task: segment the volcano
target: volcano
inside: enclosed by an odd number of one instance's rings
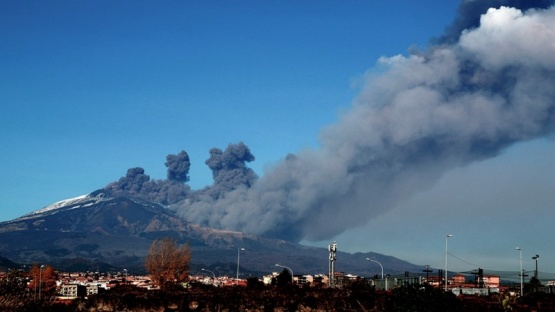
[[[193,224],[161,205],[127,196],[113,195],[110,191],[103,189],[85,195],[60,201],[10,221],[0,223],[0,255],[15,262],[25,264],[37,263],[50,264],[59,269],[68,271],[87,270],[133,270],[139,272],[144,271],[144,260],[153,241],[165,237],[170,237],[181,243],[188,243],[192,250],[192,269],[206,267],[214,268],[220,274],[234,275],[239,251],[241,258],[241,271],[245,274],[266,274],[275,270],[275,263],[285,263],[299,273],[328,273],[328,249],[306,246],[301,244],[232,231],[223,231]],[[387,272],[394,273],[421,271],[421,267],[392,257],[374,253],[358,253],[354,254],[339,252],[336,264],[337,270],[368,276],[376,271],[369,268],[366,258],[370,257],[378,260],[387,267]]]

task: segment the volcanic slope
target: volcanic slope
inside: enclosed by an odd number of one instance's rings
[[[153,240],[165,237],[175,238],[179,243],[188,243],[192,249],[192,267],[204,267],[219,268],[220,274],[230,274],[237,262],[238,252],[241,253],[241,271],[245,273],[257,274],[275,271],[275,263],[285,263],[297,273],[326,273],[329,267],[328,252],[325,248],[310,247],[288,241],[266,238],[234,231],[224,231],[203,227],[186,221],[161,205],[124,196],[113,196],[111,192],[106,190],[99,190],[90,194],[60,201],[10,221],[0,223],[0,255],[18,263],[47,263],[64,270],[86,269],[91,270],[113,270],[132,269],[140,271],[144,268],[144,261]],[[353,254],[338,252],[337,271],[363,275],[374,274],[375,270],[371,271],[365,258],[370,257],[381,262],[388,268],[387,272],[396,273],[407,271],[418,272],[422,267],[392,257],[374,253],[359,253]]]

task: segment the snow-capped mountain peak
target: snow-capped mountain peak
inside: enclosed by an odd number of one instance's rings
[[[20,220],[43,216],[44,215],[50,215],[58,212],[64,210],[69,210],[74,209],[83,208],[94,205],[100,202],[107,200],[103,192],[93,192],[93,193],[59,201],[38,210],[32,212],[14,220],[20,221]]]

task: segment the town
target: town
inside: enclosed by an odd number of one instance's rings
[[[402,311],[411,306],[416,305],[428,311],[456,311],[473,305],[477,311],[494,306],[500,311],[527,311],[531,306],[538,305],[555,307],[555,281],[549,281],[542,286],[536,269],[533,277],[524,284],[524,270],[520,275],[520,282],[502,282],[500,276],[485,274],[481,268],[469,274],[451,273],[440,269],[435,272],[428,266],[420,272],[405,272],[399,275],[384,274],[382,265],[377,259],[365,259],[380,266],[381,274],[368,277],[336,271],[336,241],[329,245],[329,272],[319,274],[295,274],[290,267],[275,263],[275,270],[261,276],[241,275],[238,256],[236,276],[220,275],[206,267],[191,266],[191,247],[187,244],[179,244],[173,239],[167,237],[153,242],[145,261],[146,275],[129,271],[125,268],[115,272],[88,271],[84,272],[63,272],[50,265],[35,263],[28,268],[9,268],[0,273],[0,308],[5,311],[173,311],[367,311]]]
[[[528,311],[531,303],[522,301],[531,297],[540,298],[543,305],[550,304],[555,308],[555,281],[549,281],[542,286],[534,275],[521,290],[519,282],[503,283],[499,276],[484,274],[480,269],[474,275],[450,274],[446,280],[441,269],[433,272],[429,267],[417,273],[406,272],[401,275],[378,275],[366,277],[340,272],[325,273],[312,275],[296,274],[288,267],[276,263],[276,271],[260,277],[253,276],[238,278],[239,272],[234,276],[217,276],[215,272],[206,268],[196,268],[182,281],[169,287],[160,284],[149,274],[136,274],[125,269],[115,272],[60,272],[48,265],[35,264],[27,271],[20,269],[10,269],[0,273],[0,305],[4,311],[28,311],[38,307],[43,311],[81,311],[86,306],[94,306],[96,311],[112,311],[114,299],[120,307],[128,306],[125,311],[149,311],[152,307],[146,308],[129,303],[136,301],[138,296],[156,305],[160,298],[174,298],[163,304],[165,311],[244,311],[291,311],[291,301],[297,302],[293,311],[363,311],[367,309],[374,311],[389,311],[392,306],[409,303],[427,306],[427,311],[434,311],[435,307],[443,307],[446,302],[456,311],[460,304],[468,307],[470,302],[478,307],[496,305],[499,311]],[[425,294],[435,294],[432,301],[423,303],[416,298]],[[245,297],[257,308],[248,309]],[[240,293],[241,303],[233,302]],[[309,304],[306,295],[316,301]],[[388,304],[384,303],[388,297],[393,301]],[[121,302],[122,298],[127,298],[130,302]],[[400,298],[401,294],[411,298]],[[275,296],[285,302],[276,301]],[[214,305],[217,300],[220,305]]]
[[[57,292],[56,297],[61,300],[73,299],[97,294],[121,285],[130,285],[150,290],[159,289],[158,285],[154,284],[148,275],[133,275],[125,270],[121,272],[106,273],[92,272],[60,273],[57,283]],[[380,290],[390,290],[397,287],[417,285],[428,285],[435,288],[441,289],[445,287],[445,281],[439,269],[439,275],[423,276],[413,273],[406,272],[403,276],[389,276],[368,278],[337,271],[334,276],[336,283],[335,287],[341,288],[345,286],[361,280],[370,286]],[[511,282],[507,285],[503,285],[499,276],[476,273],[475,278],[471,278],[467,275],[461,274],[453,274],[447,281],[447,291],[451,292],[456,295],[460,294],[471,295],[475,294],[482,295],[489,295],[495,293],[508,294],[512,296],[518,296],[520,291],[518,283]],[[259,277],[249,277],[267,286],[274,285],[281,276],[291,280],[291,285],[323,288],[331,288],[328,274],[306,275],[289,275],[285,269],[283,272],[275,272]],[[248,279],[225,276],[216,276],[214,272],[203,268],[201,274],[190,275],[188,283],[184,284],[185,288],[196,284],[210,285],[216,287],[247,287]],[[550,281],[534,290],[546,293],[555,293],[555,281]],[[2,278],[7,274],[3,273]]]

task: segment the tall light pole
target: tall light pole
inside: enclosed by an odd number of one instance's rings
[[[41,297],[41,293],[42,281],[42,270],[44,267],[44,265],[41,265],[39,269],[39,293],[38,298],[40,301]]]
[[[237,272],[236,281],[238,282],[239,278],[239,274],[240,258],[240,251],[244,251],[246,249],[244,248],[238,248],[237,251]]]
[[[522,297],[523,295],[523,276],[522,259],[522,249],[520,247],[516,247],[516,250],[518,250],[520,255],[520,289],[520,293]]]
[[[125,284],[128,284],[128,276],[127,269],[124,269],[125,275]]]
[[[368,261],[374,262],[380,265],[381,269],[381,278],[383,281],[384,277],[384,273],[382,264],[376,260],[368,258],[365,259]]]
[[[447,234],[445,240],[445,285],[444,290],[447,291],[448,277],[448,238],[453,237],[453,235],[451,234]]]
[[[289,267],[278,264],[275,264],[275,266],[284,268],[288,270],[289,270],[289,271],[291,274],[291,281],[293,285],[294,282],[294,277],[293,272]]]
[[[536,268],[535,267],[535,272],[534,276],[536,280],[539,280],[538,267],[538,263],[539,255],[536,254],[536,255],[531,258],[534,260],[535,260],[535,264]]]

